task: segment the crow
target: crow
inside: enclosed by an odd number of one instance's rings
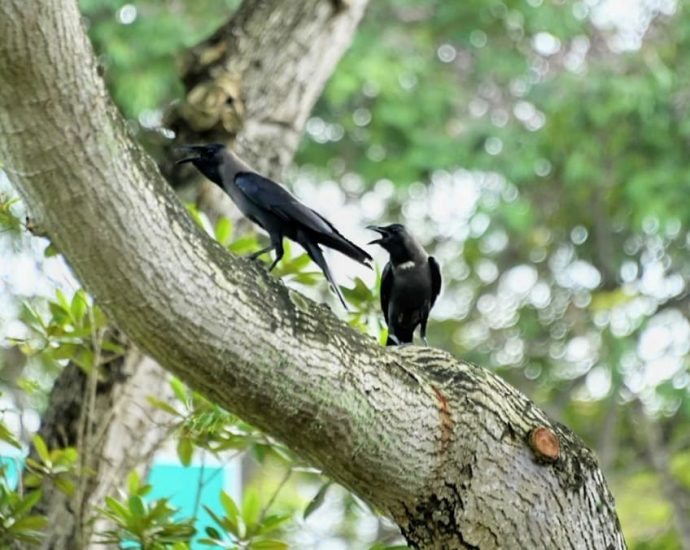
[[[421,326],[421,336],[426,346],[426,326],[430,310],[440,292],[442,281],[439,264],[400,223],[386,226],[368,226],[367,228],[379,233],[381,237],[370,242],[381,246],[390,254],[390,260],[385,266],[382,275],[380,294],[381,307],[389,331],[386,346],[412,344],[416,326]]]
[[[335,291],[341,303],[347,309],[346,303],[325,259],[320,245],[334,249],[368,267],[372,259],[370,255],[340,234],[330,221],[302,203],[280,184],[260,175],[222,144],[186,145],[179,149],[192,155],[177,161],[178,164],[190,162],[206,177],[225,191],[247,218],[261,227],[269,234],[270,245],[252,254],[250,258],[255,259],[271,250],[275,250],[275,258],[269,268],[270,272],[284,255],[283,238],[288,238],[299,243],[306,251],[309,256],[320,268]]]

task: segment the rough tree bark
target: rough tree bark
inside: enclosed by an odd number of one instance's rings
[[[238,146],[251,163],[275,175],[291,161],[308,115],[328,78],[351,41],[369,0],[354,0],[346,6],[323,0],[296,2],[245,0],[237,12],[208,39],[190,50],[183,74],[187,92],[185,99],[173,107],[166,120],[177,133],[177,142],[221,141],[229,142],[239,138]],[[40,432],[51,447],[76,446],[84,438],[89,446],[81,450],[84,466],[99,474],[85,479],[81,497],[75,500],[54,489],[46,493],[39,510],[51,519],[42,550],[65,550],[87,547],[93,537],[94,525],[88,522],[94,507],[121,485],[128,471],[136,467],[145,469],[156,448],[163,442],[165,414],[148,403],[146,398],[154,387],[160,399],[170,394],[163,369],[128,343],[126,356],[103,365],[95,391],[94,410],[88,410],[90,388],[87,375],[75,365],[70,365],[61,373],[53,389]],[[203,185],[201,195],[205,210],[227,214],[230,201],[213,187]],[[186,175],[174,170],[175,164],[171,155],[161,166],[178,182]]]
[[[7,0],[0,5],[0,73],[7,85],[0,87],[0,150],[12,182],[17,186],[36,220],[62,252],[89,291],[128,336],[165,367],[211,399],[282,440],[333,478],[394,518],[409,542],[419,548],[625,548],[612,497],[590,451],[567,429],[551,421],[533,403],[486,370],[457,361],[441,350],[411,347],[389,351],[343,324],[327,309],[286,288],[257,264],[228,254],[192,222],[151,161],[126,134],[126,128],[110,104],[72,0],[47,3]]]
[[[197,204],[213,220],[223,215],[238,220],[239,212],[226,195],[189,165],[175,165],[170,149],[179,143],[221,142],[231,145],[240,155],[261,172],[279,178],[294,156],[307,119],[326,82],[351,41],[369,0],[303,0],[297,3],[281,0],[250,0],[243,3],[229,23],[221,27],[207,40],[188,51],[183,64],[182,77],[186,90],[184,99],[173,106],[166,115],[166,126],[175,132],[175,140],[164,148],[166,160],[158,165],[173,187],[181,187],[193,181],[198,182]]]
[[[70,498],[50,484],[44,490],[44,497],[37,507],[37,511],[49,517],[49,527],[41,547],[46,550],[68,550],[89,547],[92,536],[92,527],[88,522],[93,514],[93,507],[104,502],[104,498],[120,488],[132,468],[146,469],[150,459],[168,435],[162,427],[170,419],[165,413],[148,404],[144,396],[152,394],[155,387],[156,397],[164,400],[173,393],[168,390],[165,373],[154,360],[131,348],[127,354],[103,363],[98,380],[93,380],[77,365],[70,363],[59,376],[51,393],[48,407],[41,420],[40,433],[50,448],[76,447],[80,449],[81,470],[93,472],[78,479],[76,496]]]

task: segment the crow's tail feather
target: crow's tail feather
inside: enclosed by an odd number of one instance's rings
[[[369,263],[373,259],[367,252],[350,241],[334,229],[333,234],[320,233],[317,238],[320,243],[339,252],[368,267],[371,267]]]
[[[300,239],[298,241],[305,249],[312,260],[318,265],[333,288],[340,301],[345,309],[348,310],[348,307],[340,290],[332,275],[329,267],[318,244],[312,241],[308,238]]]
[[[388,334],[386,342],[386,346],[399,346],[408,345],[413,343],[413,332],[408,330],[402,329],[398,326],[397,332],[393,333],[390,328]]]

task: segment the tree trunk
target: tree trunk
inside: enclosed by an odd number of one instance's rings
[[[187,99],[173,109],[167,121],[178,133],[178,142],[197,142],[209,139],[225,141],[241,137],[244,156],[255,165],[276,174],[291,161],[308,115],[328,78],[351,41],[368,0],[357,0],[342,9],[326,0],[312,0],[298,3],[260,0],[245,0],[235,15],[212,36],[189,52],[184,80],[188,88]],[[92,444],[85,451],[85,465],[99,475],[88,477],[76,502],[54,489],[48,490],[40,508],[52,520],[42,548],[56,550],[86,547],[94,531],[87,523],[94,506],[102,504],[104,497],[122,485],[128,471],[134,468],[144,469],[163,439],[161,412],[146,401],[153,388],[161,388],[164,397],[168,389],[165,372],[133,346],[129,346],[125,358],[107,365],[98,386],[95,411],[88,411],[88,377],[75,365],[69,365],[57,379],[39,432],[52,448],[78,445],[81,423],[88,414],[86,428]],[[211,130],[199,127],[202,107],[198,100],[200,88],[214,89],[231,74],[237,86],[235,99],[224,97],[217,113],[227,122],[229,111],[236,112],[236,126],[218,126]],[[204,186],[201,195],[207,210],[223,212],[232,203],[212,186]],[[173,171],[172,150],[169,159],[163,166],[179,179],[180,175]],[[271,164],[259,152],[270,152]],[[212,111],[207,104],[204,117]],[[143,444],[132,444],[139,439]]]
[[[73,2],[66,0],[38,4],[24,0],[5,0],[0,7],[0,73],[8,84],[0,88],[0,129],[7,138],[0,141],[0,151],[11,180],[19,189],[38,224],[45,229],[95,299],[130,338],[165,367],[211,399],[284,442],[337,481],[395,519],[409,543],[418,548],[625,548],[611,494],[591,452],[567,429],[551,420],[524,396],[484,369],[455,360],[443,351],[425,348],[385,349],[337,319],[330,310],[285,287],[256,263],[229,254],[195,225],[149,159],[127,135],[125,125],[110,104]]]
[[[168,434],[161,426],[170,421],[169,415],[149,405],[144,398],[156,387],[156,397],[163,400],[172,399],[172,392],[166,382],[166,374],[153,360],[131,348],[128,354],[104,364],[97,382],[71,362],[59,376],[51,393],[49,405],[42,419],[40,433],[50,448],[78,447],[80,451],[81,469],[91,472],[80,477],[75,497],[69,497],[50,485],[36,511],[48,516],[50,527],[41,547],[46,550],[71,550],[88,547],[94,530],[88,521],[93,514],[93,506],[102,505],[105,497],[120,487],[131,469],[145,470],[151,458]]]
[[[171,149],[180,144],[202,142],[222,142],[232,146],[241,156],[262,173],[278,178],[292,160],[308,117],[325,84],[352,40],[369,0],[302,0],[298,3],[279,0],[245,0],[229,22],[220,28],[207,40],[187,52],[182,77],[186,90],[184,100],[173,105],[164,123],[175,132],[175,141],[164,147],[164,161],[158,166],[176,189],[196,180],[201,185],[196,199],[199,207],[213,219],[223,216],[239,219],[239,212],[227,196],[216,186],[204,178],[190,165],[176,165]]]

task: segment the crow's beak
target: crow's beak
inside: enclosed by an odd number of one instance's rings
[[[194,161],[200,158],[201,147],[192,145],[184,145],[176,148],[176,152],[190,154],[188,153],[193,153],[193,156],[188,156],[177,161],[176,160],[176,164],[181,164]]]
[[[367,225],[367,229],[374,231],[380,234],[381,238],[373,240],[366,244],[370,245],[377,244],[381,245],[388,233],[385,228],[380,227],[372,225],[368,226]]]

